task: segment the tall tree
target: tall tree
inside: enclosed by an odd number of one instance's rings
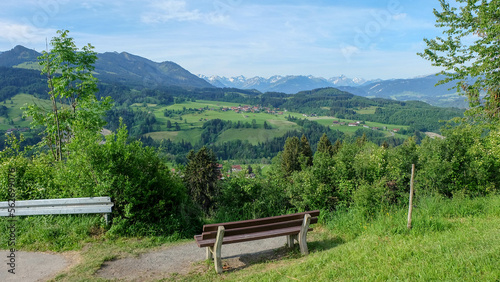
[[[308,140],[304,133],[303,134],[300,141],[300,153],[303,160],[303,163],[307,166],[312,166],[313,164],[313,153]]]
[[[72,38],[68,36],[69,31],[60,29],[58,37],[54,37],[51,41],[52,51],[46,51],[38,58],[42,67],[42,74],[46,74],[49,88],[49,96],[51,103],[51,109],[47,110],[42,106],[36,104],[28,105],[24,114],[33,118],[32,125],[45,127],[43,145],[47,145],[51,150],[55,160],[61,160],[64,147],[64,143],[68,143],[76,134],[86,135],[100,131],[105,123],[103,119],[104,112],[111,108],[111,101],[109,97],[99,101],[95,98],[95,94],[98,90],[95,78],[92,73],[97,57],[92,45],[88,44],[79,51]]]
[[[287,138],[282,155],[282,159],[281,166],[283,171],[287,176],[291,175],[295,171],[299,171],[301,168],[299,160],[300,152],[300,141],[296,136]]]
[[[327,133],[323,133],[323,134],[319,141],[317,145],[317,152],[322,153],[324,153],[330,156],[334,155],[333,154],[333,148],[331,143],[326,134]]]
[[[500,0],[483,0],[479,1],[461,0],[456,0],[457,5],[450,5],[447,0],[439,0],[442,11],[433,10],[436,17],[436,27],[443,28],[444,37],[437,37],[433,39],[424,39],[427,46],[424,52],[418,54],[429,61],[435,66],[442,67],[446,70],[440,72],[448,77],[439,83],[457,80],[457,90],[468,97],[470,106],[469,112],[476,115],[480,114],[490,118],[499,118],[500,112]],[[484,93],[484,97],[479,96]]]
[[[335,155],[337,154],[342,147],[342,141],[341,143],[340,139],[337,139],[333,146],[332,147],[332,154]]]
[[[187,156],[188,162],[187,167],[186,165],[184,180],[189,190],[191,196],[194,202],[200,205],[205,214],[209,214],[211,208],[212,208],[214,199],[218,191],[218,181],[220,177],[220,173],[216,159],[216,157],[212,150],[202,147],[197,153],[191,150]]]

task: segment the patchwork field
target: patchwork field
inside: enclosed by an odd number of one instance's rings
[[[341,131],[347,134],[352,134],[363,126],[354,127],[346,125],[355,121],[325,116],[315,117],[307,117],[300,113],[286,111],[273,113],[268,113],[263,110],[256,112],[237,112],[230,109],[232,107],[246,106],[236,103],[223,102],[215,101],[199,100],[195,102],[189,101],[167,106],[155,104],[134,103],[130,108],[151,113],[156,117],[155,132],[151,132],[144,135],[156,140],[169,139],[173,141],[187,141],[195,144],[200,139],[203,125],[207,120],[219,119],[241,124],[241,128],[232,128],[222,133],[217,140],[219,144],[226,141],[239,140],[247,140],[253,145],[273,138],[282,136],[289,130],[300,130],[300,126],[293,122],[287,120],[288,116],[315,121],[324,126],[328,126],[332,129]],[[7,130],[15,127],[25,128],[30,126],[30,118],[23,119],[21,108],[28,104],[36,103],[47,109],[51,106],[49,101],[35,98],[31,95],[25,94],[18,94],[11,99],[4,101],[3,105],[8,108],[8,118],[0,116],[0,130]],[[391,130],[407,128],[407,126],[393,125],[370,122],[364,124],[370,128],[377,127],[388,136],[394,135]],[[368,114],[376,109],[366,108],[360,110]],[[165,111],[175,112],[168,117],[164,115]],[[333,124],[334,121],[344,122],[345,125]],[[264,123],[267,123],[268,129],[264,129]],[[167,128],[169,120],[172,126]],[[175,130],[176,123],[180,130]]]

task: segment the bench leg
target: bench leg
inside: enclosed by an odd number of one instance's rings
[[[304,217],[303,223],[302,224],[300,233],[298,235],[298,239],[301,252],[303,255],[307,255],[308,253],[308,249],[307,245],[306,236],[308,231],[311,218],[312,217],[308,214],[307,213]]]
[[[221,251],[224,233],[225,233],[225,229],[223,226],[219,226],[218,229],[217,234],[216,241],[213,248],[215,252],[214,257],[215,257],[215,261],[214,262],[216,271],[219,275],[223,271],[221,257]]]
[[[295,240],[298,240],[297,236],[299,235],[295,234],[292,234],[294,235],[287,235],[287,244],[289,248],[293,248],[294,246]]]
[[[213,259],[213,247],[206,247],[206,258],[207,260],[212,259]]]
[[[106,225],[109,225],[111,222],[111,214],[106,214],[108,213],[104,214],[103,213]]]

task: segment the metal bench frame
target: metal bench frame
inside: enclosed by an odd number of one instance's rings
[[[114,205],[111,201],[110,197],[88,197],[86,198],[72,198],[54,199],[32,200],[10,201],[4,202],[0,202],[0,215],[5,217],[38,215],[50,215],[73,214],[92,214],[99,213],[104,215],[107,224],[109,224],[111,211]]]
[[[302,255],[307,255],[308,251],[306,238],[307,232],[313,230],[308,226],[318,222],[319,210],[307,212],[271,217],[250,220],[222,223],[203,225],[203,234],[194,236],[195,240],[199,247],[206,247],[206,259],[215,259],[215,268],[217,273],[222,273],[221,250],[223,244],[229,244],[263,239],[281,236],[287,236],[287,244],[290,248],[294,246],[296,240],[299,244]]]

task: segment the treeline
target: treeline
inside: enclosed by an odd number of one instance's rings
[[[39,98],[47,94],[47,82],[46,77],[42,76],[39,71],[35,70],[31,70],[15,68],[0,67],[0,101],[4,101],[20,93],[24,93],[31,94]]]
[[[352,141],[332,142],[324,136],[312,158],[307,138],[289,137],[283,149],[274,159],[268,174],[251,178],[245,177],[244,173],[237,177],[232,177],[220,183],[219,199],[214,214],[218,221],[229,221],[260,217],[284,213],[291,210],[299,211],[316,209],[331,210],[353,208],[360,210],[368,219],[380,211],[395,205],[407,205],[412,163],[416,165],[415,189],[420,197],[430,194],[440,197],[476,197],[499,192],[500,178],[497,171],[500,169],[498,129],[491,130],[488,125],[463,124],[444,130],[445,139],[433,139],[426,137],[418,145],[412,137],[408,139],[399,147],[378,146],[362,137]]]
[[[292,137],[299,137],[303,135],[307,136],[314,148],[324,133],[333,141],[345,139],[346,135],[343,132],[321,125],[314,121],[306,120],[299,120],[298,123],[302,126],[302,130],[293,130],[286,132],[283,136],[274,138],[254,145],[245,140],[236,140],[224,142],[217,142],[218,136],[227,130],[237,128],[250,128],[257,127],[256,123],[245,123],[226,121],[218,119],[206,121],[202,126],[203,130],[201,134],[201,138],[199,142],[190,142],[183,140],[179,142],[173,142],[169,140],[156,141],[149,137],[142,137],[141,140],[145,145],[156,147],[172,161],[185,164],[187,159],[183,156],[193,149],[198,150],[204,146],[210,148],[216,155],[219,160],[252,159],[271,158],[275,156],[282,150],[287,138]],[[401,141],[388,139],[391,145],[395,146],[403,142]],[[369,135],[367,138],[376,141],[378,137]]]
[[[116,131],[120,125],[120,119],[122,120],[123,124],[125,124],[129,130],[131,136],[137,137],[146,133],[152,132],[156,129],[155,125],[157,121],[155,115],[149,112],[122,107],[116,107],[108,110],[104,119],[107,123],[106,128],[112,131]]]

